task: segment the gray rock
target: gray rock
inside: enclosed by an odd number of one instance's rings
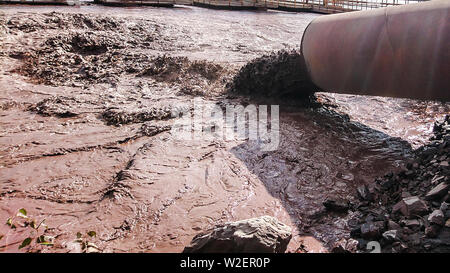
[[[402,200],[395,205],[394,206],[392,211],[393,213],[397,212],[401,212],[404,216],[411,217],[419,215],[425,215],[428,211],[428,207],[426,203],[418,197],[417,196],[413,196],[411,197],[403,198]]]
[[[442,182],[436,186],[425,195],[425,199],[428,200],[435,200],[440,198],[446,195],[450,187],[450,185],[448,185],[444,182]]]
[[[428,217],[428,222],[432,224],[435,224],[440,226],[444,225],[445,221],[443,212],[440,210],[434,210]]]
[[[357,189],[358,195],[359,196],[361,200],[370,201],[372,200],[372,196],[367,186],[365,185],[361,186],[360,185]]]
[[[431,183],[432,184],[434,185],[439,183],[446,178],[444,177],[446,176],[440,176],[436,175],[432,178]]]
[[[361,234],[362,238],[369,240],[376,239],[378,239],[381,235],[384,230],[384,222],[380,221],[376,221],[378,222],[370,222],[364,223],[361,227]]]
[[[349,205],[350,205],[348,200],[341,199],[337,198],[327,198],[323,203],[324,207],[329,211],[341,212],[345,212],[349,209]]]
[[[359,242],[356,240],[351,238],[349,239],[344,239],[344,238],[334,243],[331,249],[331,252],[334,253],[356,253],[358,249]]]
[[[411,220],[402,220],[401,223],[402,225],[407,227],[411,229],[418,228],[420,228],[422,226],[422,222],[417,219],[413,219]]]
[[[446,212],[449,208],[450,204],[446,202],[442,202],[440,206],[440,210],[444,212]]]
[[[412,196],[409,192],[405,191],[404,190],[401,194],[401,198],[407,198]]]
[[[291,232],[291,228],[270,216],[263,216],[261,217],[248,219],[216,226],[210,230],[196,235],[192,240],[189,246],[185,247],[183,253],[247,253],[251,252],[258,253],[284,253],[292,236]]]
[[[382,235],[383,238],[389,242],[397,241],[399,239],[398,235],[398,231],[396,230],[389,230],[385,232]]]
[[[425,228],[425,235],[429,238],[433,238],[437,237],[439,233],[440,227],[436,225],[432,225]]]

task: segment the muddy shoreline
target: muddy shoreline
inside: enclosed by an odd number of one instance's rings
[[[293,229],[293,237],[287,249],[293,252],[302,246],[303,251],[320,252],[330,250],[334,242],[351,237],[347,221],[356,215],[351,211],[347,214],[324,212],[323,201],[331,196],[355,201],[358,186],[372,184],[377,176],[403,168],[414,149],[429,142],[434,122],[450,112],[449,104],[395,99],[318,93],[311,103],[305,103],[305,97],[288,98],[275,96],[258,98],[229,91],[232,86],[242,88],[236,77],[248,80],[249,71],[262,74],[253,80],[264,86],[276,70],[257,68],[264,60],[273,66],[277,50],[296,50],[303,30],[316,15],[276,12],[260,13],[206,10],[197,8],[178,9],[85,7],[81,9],[69,7],[9,7],[0,11],[0,112],[0,219],[6,219],[22,207],[39,220],[45,219],[57,242],[53,247],[36,246],[29,251],[56,252],[81,251],[72,243],[79,231],[96,230],[95,244],[104,252],[180,252],[198,232],[220,223],[267,215],[273,216]],[[203,101],[220,104],[279,104],[281,142],[277,151],[263,152],[254,143],[243,141],[179,141],[169,132],[173,121],[169,110],[173,105],[189,104],[199,96]],[[17,245],[26,235],[27,229],[21,226],[13,232],[3,224],[0,231],[9,242],[0,251],[17,251]],[[305,84],[290,84],[292,90],[306,89]],[[250,62],[264,55],[263,61]]]

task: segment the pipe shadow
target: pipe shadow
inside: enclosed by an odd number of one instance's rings
[[[280,104],[280,142],[277,150],[267,152],[261,151],[259,141],[248,141],[231,149],[232,153],[245,164],[249,171],[257,176],[271,195],[279,199],[302,236],[312,236],[321,241],[326,247],[331,247],[332,243],[342,238],[348,238],[351,227],[348,223],[356,220],[359,212],[353,211],[344,214],[326,212],[322,202],[328,198],[340,198],[355,202],[357,186],[372,184],[377,176],[399,169],[413,151],[409,143],[397,137],[393,137],[358,122],[351,121],[349,117],[335,111],[328,106],[315,101],[307,101],[303,98],[299,99],[289,97],[288,104],[285,98],[275,99],[258,99],[244,98],[247,102],[257,104]]]

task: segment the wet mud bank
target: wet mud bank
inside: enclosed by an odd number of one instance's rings
[[[304,27],[317,15],[270,12],[262,14],[242,12],[246,16],[236,17],[236,12],[188,8],[181,10],[144,8],[140,9],[85,7],[80,10],[69,7],[47,7],[35,10],[29,7],[9,7],[0,14],[0,112],[0,219],[7,219],[23,207],[38,221],[45,219],[48,235],[55,237],[53,246],[32,245],[19,251],[72,252],[84,251],[75,242],[78,232],[95,231],[96,236],[89,239],[101,252],[181,252],[197,234],[217,225],[267,215],[274,217],[292,229],[292,237],[286,251],[312,252],[331,251],[336,242],[350,239],[352,219],[359,218],[358,187],[371,185],[388,171],[399,171],[409,162],[416,148],[428,143],[435,120],[440,120],[450,109],[448,104],[382,98],[315,93],[316,89],[302,75],[297,50]],[[262,151],[258,143],[242,140],[180,140],[170,131],[177,118],[170,113],[173,107],[189,106],[197,98],[216,105],[280,104],[280,144],[275,151]],[[0,251],[15,251],[30,231],[19,223],[15,229],[0,224]],[[346,200],[349,205],[344,212],[331,210],[322,204],[332,198]],[[175,14],[181,21],[172,20]]]

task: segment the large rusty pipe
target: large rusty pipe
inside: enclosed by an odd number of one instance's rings
[[[363,11],[321,16],[312,21],[306,29],[302,39],[302,52],[309,75],[314,84],[324,91],[329,92],[435,100],[450,101],[450,0],[438,0],[427,2]]]

